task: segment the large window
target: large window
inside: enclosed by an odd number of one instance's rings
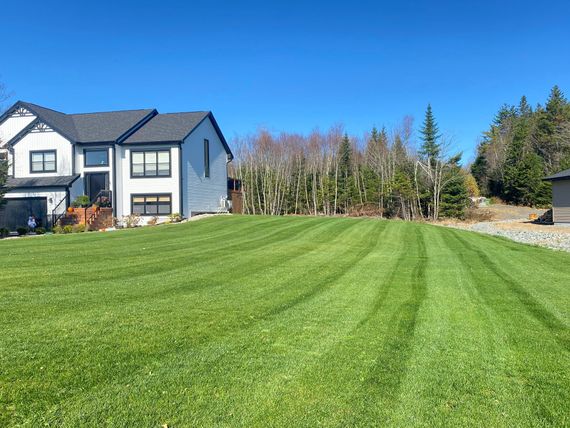
[[[131,177],[168,177],[171,175],[170,150],[162,150],[158,151],[152,150],[154,151],[131,151]]]
[[[211,176],[210,175],[210,155],[209,144],[209,140],[205,139],[204,140],[204,174],[206,178]]]
[[[30,152],[30,171],[33,173],[37,173],[56,172],[56,151],[55,150],[51,151],[34,151]]]
[[[109,164],[108,153],[108,149],[84,149],[84,167],[93,167],[108,166]]]
[[[131,210],[132,214],[145,215],[170,215],[172,210],[171,198],[171,194],[149,194],[147,195],[132,195],[131,198],[132,205]]]

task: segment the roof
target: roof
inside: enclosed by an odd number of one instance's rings
[[[6,187],[10,189],[21,188],[53,187],[69,187],[73,182],[79,178],[79,174],[68,176],[39,177],[33,177],[15,178],[9,177],[6,182]]]
[[[552,175],[544,178],[543,180],[552,181],[563,180],[570,179],[570,169],[567,169]]]
[[[66,137],[75,142],[83,143],[112,142],[116,141],[143,120],[154,113],[155,115],[157,110],[151,109],[131,110],[91,113],[67,114],[50,109],[35,104],[19,101],[18,104],[26,108],[43,120],[57,131],[61,133]]]
[[[151,119],[142,127],[124,141],[127,144],[147,142],[165,142],[182,141],[211,113],[206,111],[198,112],[160,114],[158,114]]]
[[[74,143],[110,143],[127,144],[181,142],[199,126],[206,118],[210,119],[228,155],[233,158],[232,153],[211,112],[207,111],[188,112],[159,114],[156,109],[127,110],[91,113],[67,114],[31,103],[22,101],[18,101],[0,117],[0,123],[13,111],[20,106],[26,108],[38,117],[8,143],[13,145],[31,130],[37,121],[42,121],[59,133]]]

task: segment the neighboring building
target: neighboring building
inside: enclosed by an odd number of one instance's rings
[[[63,213],[77,196],[86,194],[92,201],[103,196],[117,218],[136,213],[147,218],[154,216],[165,218],[172,213],[179,213],[185,217],[220,210],[227,196],[227,164],[234,157],[211,111],[160,114],[154,109],[75,114],[66,114],[19,100],[0,117],[0,156],[8,159],[10,166],[5,205],[0,210],[0,227],[25,225],[29,215],[33,214],[40,219],[43,225],[50,225],[52,219]]]
[[[558,224],[570,224],[570,169],[568,169],[545,178],[544,180],[551,181],[552,185],[553,202],[552,205],[553,223]]]

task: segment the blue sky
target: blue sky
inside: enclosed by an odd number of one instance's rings
[[[503,102],[514,103],[525,93],[532,104],[543,102],[554,83],[570,94],[570,4],[556,1],[448,2],[333,2],[329,1],[237,2],[208,1],[184,2],[39,2],[30,1],[3,3],[0,30],[3,42],[0,78],[14,94],[11,101],[22,99],[69,113],[76,112],[155,107],[162,112],[211,109],[228,139],[253,132],[262,126],[273,131],[308,132],[316,127],[323,129],[342,122],[350,134],[360,135],[374,125],[394,126],[405,114],[414,116],[419,126],[427,103],[431,102],[442,131],[454,136],[456,147],[463,150],[468,161],[479,137]]]

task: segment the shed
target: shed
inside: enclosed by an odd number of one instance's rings
[[[544,180],[551,181],[552,185],[552,191],[553,199],[552,203],[553,221],[556,224],[570,224],[570,169],[568,169],[544,178]]]

